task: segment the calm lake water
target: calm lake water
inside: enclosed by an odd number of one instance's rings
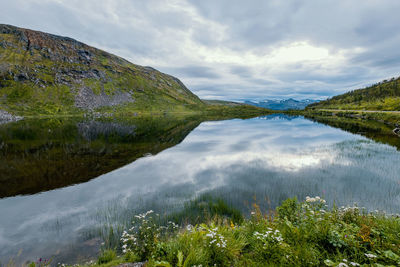
[[[130,122],[85,120],[19,122],[0,126],[0,256],[1,263],[7,263],[12,256],[16,262],[53,257],[54,262],[68,262],[85,261],[98,252],[103,237],[110,234],[109,230],[112,226],[114,232],[123,229],[133,214],[151,209],[163,214],[179,211],[186,202],[205,194],[223,199],[248,215],[250,204],[256,202],[264,209],[274,208],[287,198],[297,196],[298,200],[310,196],[323,196],[329,204],[348,205],[355,203],[370,210],[383,210],[390,213],[400,213],[400,153],[395,146],[379,143],[365,137],[299,117],[289,117],[280,114],[251,119],[202,122],[194,118],[176,120],[164,118],[159,119],[135,120]],[[388,136],[392,144],[399,143],[396,136]]]

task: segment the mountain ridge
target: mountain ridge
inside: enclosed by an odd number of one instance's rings
[[[280,110],[299,109],[303,109],[307,106],[320,100],[305,99],[303,100],[296,100],[292,98],[288,98],[288,99],[275,100],[267,99],[257,102],[247,100],[243,103],[273,110]]]
[[[124,105],[137,110],[148,110],[152,111],[177,109],[178,110],[186,110],[193,106],[206,105],[177,78],[159,71],[151,67],[147,67],[134,64],[122,58],[85,44],[74,39],[4,24],[0,24],[0,109],[19,115],[75,113]]]

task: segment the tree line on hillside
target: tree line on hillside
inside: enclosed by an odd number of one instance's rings
[[[334,105],[347,104],[356,104],[361,105],[366,102],[385,102],[385,99],[390,98],[392,99],[400,97],[400,77],[395,78],[391,78],[390,80],[385,80],[364,88],[350,91],[344,94],[333,97],[321,102],[309,105],[308,107],[325,107]]]

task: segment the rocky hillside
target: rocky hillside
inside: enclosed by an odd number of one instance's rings
[[[327,100],[317,103],[309,105],[307,108],[322,109],[332,109],[355,110],[379,110],[396,111],[400,110],[400,78],[391,78],[393,79],[383,81],[362,89],[354,90],[341,95],[335,96]]]
[[[81,113],[90,110],[122,110],[126,109],[140,111],[167,111],[171,110],[180,111],[194,108],[205,104],[199,98],[186,88],[182,82],[174,77],[160,72],[150,67],[145,67],[133,64],[121,58],[77,41],[73,39],[7,25],[0,25],[0,110],[7,111],[15,115],[21,115]]]

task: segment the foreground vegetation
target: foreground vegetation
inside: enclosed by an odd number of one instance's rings
[[[304,202],[299,202],[295,199],[288,199],[274,212],[264,214],[255,204],[250,218],[232,220],[226,216],[215,216],[206,222],[193,226],[189,224],[183,226],[170,221],[165,225],[160,224],[159,217],[151,211],[135,216],[132,227],[122,233],[120,248],[103,250],[97,262],[88,265],[112,266],[125,262],[146,262],[144,266],[308,266],[398,266],[400,262],[400,217],[377,212],[369,213],[357,207],[346,207],[328,209],[324,200],[319,197],[307,198]]]

